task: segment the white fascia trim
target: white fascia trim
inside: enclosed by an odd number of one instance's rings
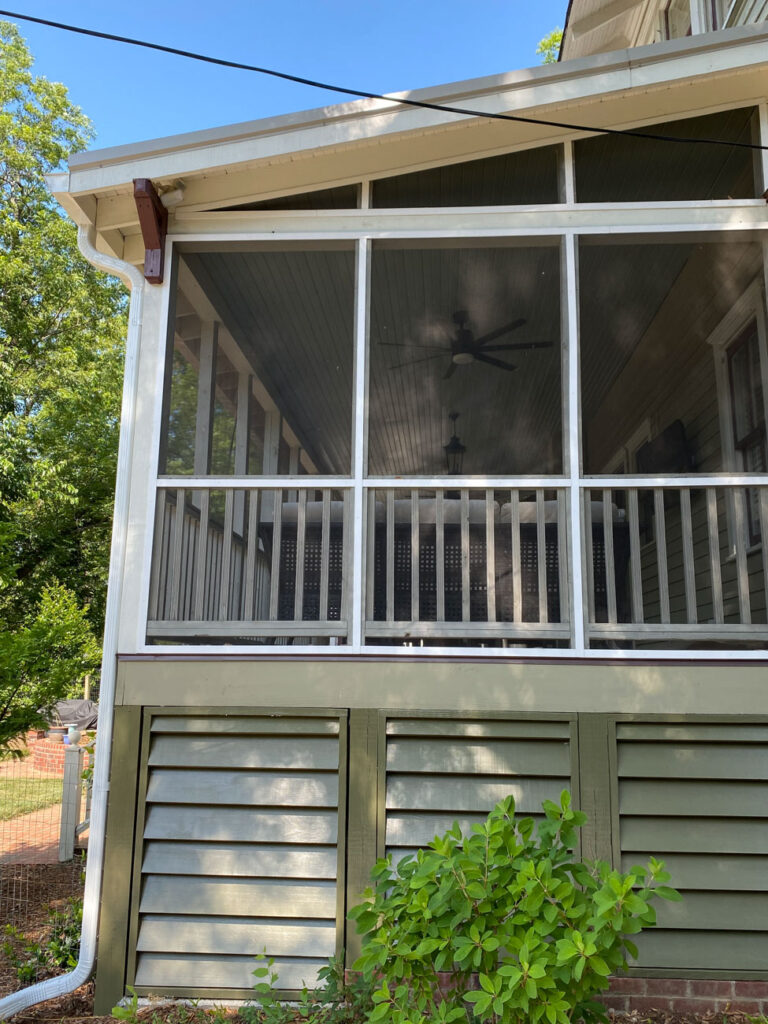
[[[119,277],[131,290],[131,297],[125,357],[125,364],[112,536],[97,728],[89,842],[83,910],[81,943],[78,963],[71,972],[39,983],[0,999],[0,1020],[5,1020],[33,1005],[74,990],[90,978],[95,962],[99,908],[105,845],[105,834],[111,753],[116,675],[117,643],[123,572],[127,535],[130,486],[129,477],[133,446],[140,337],[143,311],[144,279],[140,271],[125,262],[98,252],[95,247],[95,232],[92,226],[79,224],[78,245],[85,258],[100,270]]]
[[[170,180],[302,151],[353,144],[368,144],[384,137],[483,121],[458,114],[400,106],[394,93],[391,100],[362,100],[314,110],[104,150],[74,155],[70,160],[70,194],[84,194],[124,186],[136,176]],[[566,110],[589,98],[646,88],[662,87],[678,81],[768,64],[768,30],[764,23],[551,65],[401,95],[408,98],[481,108],[491,113],[538,111],[552,107],[551,119],[569,121]]]

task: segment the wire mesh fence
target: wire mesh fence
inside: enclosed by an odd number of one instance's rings
[[[81,894],[87,830],[81,829],[77,836],[74,831],[86,814],[86,789],[79,770],[68,772],[65,780],[65,744],[41,737],[24,747],[25,757],[0,761],[0,924],[23,930],[46,916],[47,906]],[[62,811],[69,822],[72,834],[70,842],[62,847]],[[77,770],[83,759],[74,757]],[[69,796],[63,811],[63,795]]]

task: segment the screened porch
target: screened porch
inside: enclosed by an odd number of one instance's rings
[[[463,232],[460,237],[363,230],[332,239],[183,242],[175,250],[147,617],[149,643],[299,646],[615,649],[763,648],[768,640],[766,588],[766,374],[765,261],[758,231],[559,232]],[[558,203],[558,146],[497,158],[373,182],[370,205],[391,212],[440,194],[442,203],[499,202],[505,190],[517,202]],[[582,202],[643,200],[649,187],[626,141],[600,138],[575,145],[575,197]],[[757,182],[748,150],[702,155],[674,150],[690,172],[678,183],[682,163],[663,168],[652,198],[677,184],[674,198],[753,194]],[[740,139],[755,121],[749,110],[722,113],[716,126]],[[359,201],[353,188],[319,192],[315,203],[349,208]],[[313,201],[305,196],[286,200],[286,211]]]

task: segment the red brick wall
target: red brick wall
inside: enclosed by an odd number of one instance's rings
[[[612,978],[610,990],[600,998],[607,1008],[622,1012],[630,1011],[647,1012],[655,1009],[679,1013],[704,1013],[711,1011],[721,1012],[727,1009],[736,1010],[751,1014],[768,1014],[768,981],[726,980],[697,980],[666,978],[646,978],[631,976]]]
[[[62,742],[58,742],[47,739],[39,739],[31,745],[33,766],[36,770],[54,774],[63,775],[66,745]],[[89,763],[89,755],[87,751],[84,756],[83,767],[87,767]]]
[[[610,978],[610,990],[595,997],[611,1011],[643,1013],[658,1010],[671,1012],[704,1014],[713,1011],[737,1010],[749,1014],[768,1014],[768,981],[726,980],[697,980],[666,978],[647,978],[631,976]],[[447,989],[449,974],[440,975],[441,982]],[[356,972],[347,970],[345,974],[348,980],[352,979]]]

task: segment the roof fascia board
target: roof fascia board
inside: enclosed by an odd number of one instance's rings
[[[369,143],[394,135],[447,129],[455,125],[483,123],[479,118],[367,100],[252,123],[76,156],[70,161],[69,193],[93,193],[125,185],[136,176],[165,179],[215,172],[220,168],[284,156],[301,151]],[[768,28],[762,23],[630,50],[624,50],[452,86],[449,93],[445,87],[402,95],[454,104],[478,100],[489,113],[535,113],[546,107],[558,107],[554,120],[575,119],[563,110],[600,94],[666,86],[712,73],[725,73],[768,63]]]
[[[70,172],[53,172],[45,175],[46,186],[66,212],[69,217],[76,225],[86,227],[94,224],[97,214],[97,201],[93,196],[87,195],[74,196],[70,187]]]

